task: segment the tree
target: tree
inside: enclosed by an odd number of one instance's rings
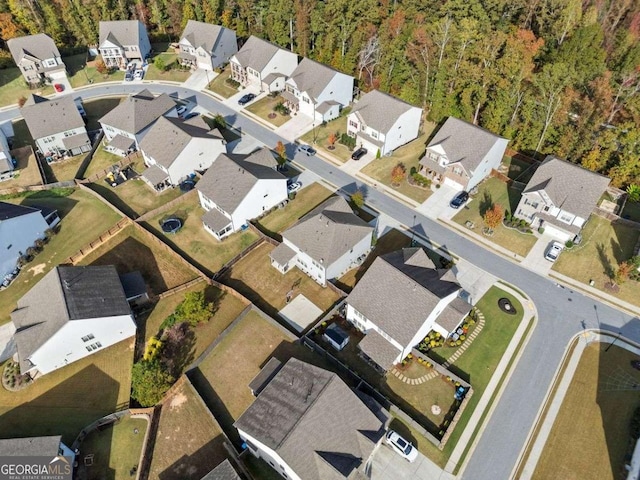
[[[627,280],[628,280],[630,275],[634,269],[634,265],[630,262],[624,261],[619,263],[618,267],[615,272],[613,278],[613,282],[618,285],[622,284]]]
[[[640,202],[640,185],[636,184],[632,184],[627,187],[626,191],[628,195],[628,200],[632,202]]]
[[[504,216],[504,211],[500,204],[494,204],[491,208],[486,211],[483,217],[483,219],[488,229],[493,230],[501,223]]]
[[[405,179],[406,175],[406,168],[403,163],[399,163],[393,167],[391,173],[391,177],[392,185],[396,186],[400,186],[401,182]]]
[[[17,102],[19,107],[22,108],[26,102],[27,100],[28,99],[24,96],[22,96],[18,98],[18,102]]]
[[[280,141],[278,141],[275,148],[275,152],[277,153],[278,157],[276,158],[278,165],[279,168],[283,167],[286,163],[287,159],[286,152],[286,148],[284,144]]]
[[[227,124],[226,120],[224,116],[220,114],[216,114],[213,119],[213,123],[215,128],[217,128],[221,130],[227,128]]]
[[[158,361],[141,361],[133,365],[132,372],[132,391],[131,395],[141,406],[146,407],[152,406],[158,403],[166,392],[176,380],[170,374],[166,372]]]
[[[159,55],[155,57],[154,61],[154,65],[160,72],[164,72],[167,68],[166,63],[161,55]]]
[[[188,292],[185,296],[184,300],[176,307],[175,313],[178,318],[186,322],[191,326],[195,326],[201,323],[207,322],[213,313],[213,302],[206,302],[204,291],[199,291],[195,292]]]
[[[364,192],[360,189],[358,189],[352,194],[350,198],[352,202],[356,207],[360,208],[364,205],[365,201]]]
[[[108,73],[108,69],[105,63],[102,59],[97,59],[95,62],[95,67],[97,72],[104,75]]]
[[[337,134],[335,132],[331,132],[329,135],[327,140],[329,144],[330,149],[333,150],[335,144],[338,138]]]

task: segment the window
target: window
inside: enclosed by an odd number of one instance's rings
[[[101,347],[102,347],[102,344],[100,342],[96,342],[96,343],[86,346],[87,351],[91,352],[96,350]]]
[[[561,212],[558,218],[561,221],[570,225],[575,217],[571,214],[566,212]]]
[[[358,123],[352,120],[349,121],[349,126],[354,127],[352,128],[358,129]]]
[[[93,334],[89,334],[86,336],[82,337],[82,341],[85,342],[86,342],[95,338]]]
[[[371,137],[375,139],[379,138],[378,137],[378,133],[374,131],[371,132]]]

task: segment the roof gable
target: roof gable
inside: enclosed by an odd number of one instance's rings
[[[29,56],[34,59],[42,61],[46,59],[60,57],[59,51],[52,38],[43,33],[32,35],[14,38],[7,41],[7,45],[16,64],[19,64],[24,56]]]
[[[307,93],[314,100],[320,96],[328,86],[332,79],[337,75],[345,75],[323,64],[316,62],[305,57],[298,65],[286,82],[296,87],[298,91]]]
[[[201,48],[208,53],[212,53],[225,28],[221,26],[192,20],[188,20],[187,24],[185,27],[180,43],[186,39],[189,44],[194,48]]]
[[[269,42],[252,35],[234,56],[235,60],[244,68],[250,68],[259,72],[260,72],[266,67],[269,62],[281,48]]]
[[[359,101],[353,107],[351,113],[357,113],[364,124],[374,130],[385,134],[390,131],[400,117],[401,116],[412,109],[417,108],[397,98],[381,92],[377,90],[372,90],[361,97]]]
[[[26,123],[33,138],[37,139],[53,135],[70,130],[85,127],[84,121],[78,110],[75,101],[71,95],[67,95],[48,99],[35,95],[31,95],[20,111],[23,116]]]
[[[123,46],[138,45],[141,32],[146,34],[146,28],[139,20],[118,20],[116,21],[100,21],[99,26],[99,44],[101,47],[106,40],[118,46]]]
[[[98,121],[102,124],[111,126],[132,134],[137,134],[146,128],[154,122],[160,117],[167,114],[176,107],[175,102],[168,95],[164,93],[155,98],[147,88],[137,94],[131,95],[124,100],[117,106],[105,115]]]

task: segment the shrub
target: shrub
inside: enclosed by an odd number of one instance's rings
[[[131,395],[141,406],[146,407],[154,405],[158,403],[166,392],[171,386],[175,380],[171,375],[166,372],[158,361],[143,361],[134,364],[132,370],[132,391]]]
[[[431,186],[432,181],[428,178],[416,172],[415,172],[410,175],[412,182],[413,183],[419,185],[419,186],[427,188]],[[411,170],[415,170],[415,166],[414,168],[413,166]]]
[[[565,243],[565,247],[569,249],[573,247],[574,246],[574,242],[571,240],[567,240]]]
[[[379,148],[376,153],[376,159],[377,159],[381,158],[381,152]]]
[[[161,55],[157,55],[159,56],[156,56],[153,62],[154,66],[161,72],[163,72],[167,70],[167,66],[165,61],[163,57]]]
[[[356,145],[356,140],[355,138],[350,136],[346,133],[342,133],[339,139],[339,143],[340,143],[344,145],[350,149],[354,149]]]
[[[406,168],[403,163],[399,163],[393,167],[391,171],[391,179],[392,185],[399,186],[406,176]]]
[[[274,108],[275,111],[280,114],[284,116],[286,116],[290,114],[290,109],[285,106],[283,102],[279,102]]]
[[[543,227],[539,227],[538,229],[538,233],[543,234],[545,230],[545,228]]]
[[[240,83],[237,81],[231,78],[227,78],[225,81],[228,85],[234,88],[238,88],[240,87]]]

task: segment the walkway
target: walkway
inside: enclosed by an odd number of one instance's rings
[[[554,263],[545,259],[546,250],[554,239],[551,236],[542,234],[542,235],[535,233],[538,237],[536,242],[522,262],[522,265],[541,275],[548,275]]]

